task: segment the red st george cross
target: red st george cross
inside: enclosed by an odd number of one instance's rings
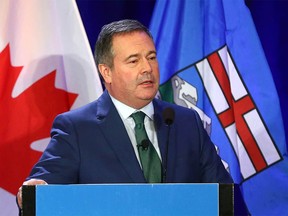
[[[252,161],[257,172],[268,166],[258,146],[256,141],[247,124],[243,116],[247,113],[256,108],[256,107],[249,94],[235,101],[232,95],[230,85],[229,78],[226,72],[226,70],[218,54],[219,53],[213,53],[207,58],[212,70],[229,105],[229,108],[221,113],[218,114],[218,117],[221,123],[223,128],[225,128],[234,123],[236,124],[236,128],[239,136],[246,149],[251,160]]]

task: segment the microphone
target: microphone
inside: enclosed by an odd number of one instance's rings
[[[170,127],[173,123],[174,122],[175,114],[174,109],[170,108],[172,107],[168,107],[166,108],[165,108],[162,114],[164,121],[164,122],[168,128],[167,136],[166,149],[166,159],[163,168],[163,183],[166,183],[167,172],[168,160],[169,141],[170,131]]]
[[[163,112],[162,114],[164,121],[167,126],[171,126],[169,125],[173,124],[174,120],[175,114],[174,110],[170,107],[167,107]]]
[[[140,147],[142,147],[143,150],[147,150],[150,143],[151,142],[147,139],[145,139],[140,142],[142,143],[138,145],[138,149]]]

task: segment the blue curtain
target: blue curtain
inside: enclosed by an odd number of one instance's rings
[[[288,1],[276,0],[258,1],[260,0],[246,0],[246,3],[250,10],[266,56],[269,65],[271,70],[278,94],[280,102],[286,135],[288,134],[288,112],[287,114],[288,106],[288,100],[287,102],[288,94],[288,58],[287,54],[288,50],[288,44],[287,40],[288,36]]]

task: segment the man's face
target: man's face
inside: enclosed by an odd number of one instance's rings
[[[158,62],[156,56],[156,50],[152,40],[145,32],[132,32],[132,33],[114,36],[113,39],[114,63],[114,67],[109,69],[108,76],[104,75],[104,78],[107,84],[106,87],[110,94],[117,99],[127,105],[136,108],[140,108],[148,104],[155,96],[158,90],[159,82],[159,75]]]

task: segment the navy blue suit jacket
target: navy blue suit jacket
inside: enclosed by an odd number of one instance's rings
[[[34,166],[28,179],[32,178],[36,178],[44,180],[48,183],[60,184],[113,183],[144,183],[146,182],[127,133],[123,123],[107,91],[106,90],[99,99],[81,108],[58,115],[55,120],[51,132],[51,140],[47,148],[44,152],[38,163]],[[167,176],[166,181],[173,183],[198,183],[202,182],[229,183],[233,182],[231,178],[224,168],[220,158],[217,154],[214,146],[202,125],[202,123],[196,111],[154,99],[153,103],[155,111],[155,126],[162,158],[165,168],[167,165]],[[162,112],[167,107],[172,107],[175,112],[175,117],[174,122],[170,127],[168,161],[166,166],[166,157],[168,133],[168,126],[164,124],[162,117]]]

